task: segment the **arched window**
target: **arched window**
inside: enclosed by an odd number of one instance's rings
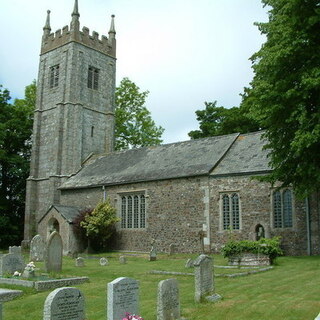
[[[59,223],[58,220],[53,217],[48,221],[47,231],[48,229],[48,236],[53,232],[55,231],[59,233],[60,229]]]
[[[223,194],[222,197],[222,226],[223,230],[233,229],[234,230],[239,230],[240,228],[240,213],[239,196],[236,192],[231,194]]]
[[[293,218],[292,191],[289,189],[287,189],[283,191],[275,191],[273,194],[273,222],[274,228],[285,228],[292,227],[293,225]]]

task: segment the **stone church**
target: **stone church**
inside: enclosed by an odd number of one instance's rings
[[[116,60],[116,45],[114,19],[112,15],[108,37],[99,35],[85,27],[80,30],[78,1],[75,0],[71,24],[51,34],[49,10],[43,31],[37,89],[37,100],[34,118],[32,157],[30,175],[27,181],[25,224],[25,242],[29,241],[35,233],[40,233],[45,239],[55,229],[63,236],[64,254],[81,251],[72,227],[74,218],[85,208],[96,206],[98,202],[108,197],[117,210],[119,218],[114,249],[134,251],[148,251],[154,239],[159,251],[167,252],[171,244],[180,252],[199,252],[202,245],[207,252],[219,252],[221,247],[230,237],[238,239],[257,239],[262,236],[266,237],[281,236],[282,246],[286,253],[295,255],[320,254],[320,237],[319,194],[299,201],[291,188],[276,189],[253,178],[270,172],[261,132],[245,134],[240,133],[123,151],[114,151],[114,120]]]

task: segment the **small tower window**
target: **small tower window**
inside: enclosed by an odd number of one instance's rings
[[[87,84],[88,88],[96,90],[98,90],[99,76],[99,69],[93,67],[89,67],[88,70],[88,82]]]
[[[55,66],[50,67],[49,82],[50,89],[58,86],[59,78],[59,65],[55,65]]]
[[[91,137],[95,136],[94,135],[94,126],[91,126]]]

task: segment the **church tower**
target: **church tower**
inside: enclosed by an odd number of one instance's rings
[[[50,11],[48,11],[45,25],[43,30],[37,87],[37,94],[36,109],[34,115],[33,138],[30,172],[27,185],[24,240],[30,240],[36,230],[37,223],[52,204],[59,204],[60,198],[59,186],[79,170],[84,160],[94,153],[112,152],[114,147],[114,104],[116,61],[116,46],[114,22],[114,16],[112,16],[108,37],[102,36],[100,40],[98,32],[93,31],[91,36],[88,28],[84,27],[80,30],[78,1],[75,0],[70,26],[66,26],[61,30],[51,33],[50,20]]]

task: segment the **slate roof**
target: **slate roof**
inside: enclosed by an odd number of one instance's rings
[[[69,206],[60,205],[54,204],[54,206],[53,204],[42,218],[41,218],[39,222],[42,220],[53,207],[61,214],[63,218],[67,220],[68,222],[72,222],[74,219],[79,213],[79,209],[75,207]]]
[[[213,174],[214,175],[223,175],[232,173],[249,173],[269,170],[267,163],[266,152],[262,150],[261,132],[242,135],[238,133],[201,139],[187,141],[151,147],[147,147],[117,152],[105,155],[100,155],[92,159],[75,175],[69,178],[59,189],[70,189],[112,185],[188,177]]]
[[[231,175],[267,172],[272,171],[268,163],[269,162],[267,157],[268,151],[263,149],[263,147],[266,143],[266,140],[262,139],[263,132],[257,132],[239,135],[233,144],[228,152],[224,157],[220,163],[215,167],[211,173],[211,175]]]
[[[76,175],[68,179],[59,189],[74,188],[82,188],[92,186],[112,185],[136,182],[168,179],[203,175],[208,174],[228,150],[231,146],[239,134],[234,134],[187,141],[157,146],[134,149],[99,156],[81,169]]]

